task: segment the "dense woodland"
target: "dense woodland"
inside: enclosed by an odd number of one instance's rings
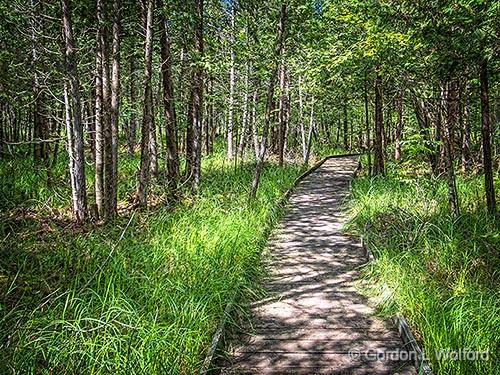
[[[77,0],[0,1],[0,286],[0,370],[7,373],[196,373],[227,301],[235,292],[242,307],[251,298],[259,277],[259,255],[270,227],[279,218],[281,196],[308,164],[325,155],[340,153],[362,153],[363,173],[353,184],[352,229],[364,234],[381,258],[365,275],[375,285],[389,285],[396,290],[394,299],[382,305],[384,312],[404,312],[426,348],[467,346],[490,350],[493,358],[489,363],[446,363],[431,359],[436,373],[497,373],[500,330],[499,281],[500,245],[497,209],[500,166],[500,1],[471,0],[439,1],[237,0]]]

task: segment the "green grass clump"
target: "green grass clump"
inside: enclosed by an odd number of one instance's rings
[[[193,374],[199,369],[216,327],[230,298],[237,292],[237,302],[242,303],[252,292],[257,277],[261,272],[260,253],[265,243],[268,230],[279,214],[278,200],[300,172],[299,167],[289,166],[282,168],[269,164],[265,167],[257,199],[248,205],[247,192],[254,166],[247,164],[234,170],[234,165],[224,164],[218,156],[204,159],[202,186],[195,196],[186,195],[176,206],[135,213],[133,217],[121,217],[101,228],[61,228],[50,222],[25,223],[24,230],[13,234],[2,246],[0,256],[0,285],[2,290],[0,306],[0,373],[166,374]],[[126,228],[122,241],[117,240]]]
[[[424,175],[416,176],[403,167],[389,165],[389,173],[383,177],[371,178],[364,176],[357,178],[353,183],[352,209],[353,213],[352,226],[365,235],[369,246],[377,260],[366,268],[366,279],[373,287],[372,292],[379,296],[381,312],[390,315],[401,312],[414,328],[436,374],[500,374],[500,324],[500,223],[497,217],[486,214],[482,177],[458,177],[457,181],[462,213],[454,218],[447,207],[447,191],[445,181]],[[452,350],[489,351],[489,360],[457,361],[438,357],[439,350]]]

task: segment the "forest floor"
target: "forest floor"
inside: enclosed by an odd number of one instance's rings
[[[138,158],[124,153],[120,155],[119,216],[106,224],[92,223],[75,227],[68,218],[69,192],[65,157],[53,166],[47,185],[47,170],[35,170],[21,158],[6,159],[1,167],[0,278],[0,373],[112,373],[119,374],[170,373],[189,374],[198,372],[227,302],[237,289],[237,301],[249,300],[260,273],[260,253],[266,242],[268,232],[282,212],[279,203],[283,195],[303,169],[298,163],[279,167],[271,161],[265,164],[257,199],[249,204],[247,196],[254,168],[252,162],[234,165],[219,154],[203,159],[203,176],[199,192],[192,192],[184,185],[174,203],[165,198],[161,176],[152,188],[152,208],[134,212],[130,204],[136,181]],[[90,192],[93,170],[87,169]]]
[[[402,342],[395,327],[375,314],[367,299],[356,289],[359,278],[359,268],[367,262],[366,254],[358,239],[347,236],[341,231],[348,218],[345,212],[345,200],[349,195],[350,182],[358,164],[358,156],[328,159],[320,168],[302,181],[290,199],[290,204],[279,226],[273,233],[267,250],[269,275],[264,284],[266,295],[251,304],[251,325],[243,332],[237,332],[232,341],[234,345],[228,353],[229,358],[221,373],[275,374],[279,373],[310,374],[314,373],[343,374],[417,374],[413,365],[393,359],[371,361],[362,357],[364,352],[404,351]]]

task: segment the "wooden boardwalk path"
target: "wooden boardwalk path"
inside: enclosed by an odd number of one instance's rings
[[[320,168],[301,182],[290,200],[290,205],[284,218],[270,240],[270,276],[265,285],[269,294],[265,299],[255,302],[251,308],[253,323],[247,332],[240,333],[233,341],[228,361],[220,371],[224,374],[416,374],[415,368],[408,363],[395,360],[370,360],[366,358],[354,358],[355,353],[365,351],[403,350],[403,345],[394,327],[388,322],[376,316],[364,297],[356,290],[354,283],[359,274],[357,268],[366,262],[366,255],[358,241],[343,234],[341,229],[347,219],[342,209],[343,200],[348,195],[351,178],[358,164],[357,156],[328,159]]]

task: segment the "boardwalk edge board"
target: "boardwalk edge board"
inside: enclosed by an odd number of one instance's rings
[[[237,294],[235,291],[227,304],[222,317],[216,330],[212,338],[211,344],[198,375],[207,375],[211,369],[211,367],[214,357],[216,351],[223,333],[227,319],[232,310],[234,301]],[[323,158],[296,178],[292,185],[283,195],[279,200],[279,205],[283,205],[290,197],[295,190],[299,183],[322,166],[328,159],[336,158],[354,156],[359,156],[362,154],[357,153],[353,154],[330,155]]]

